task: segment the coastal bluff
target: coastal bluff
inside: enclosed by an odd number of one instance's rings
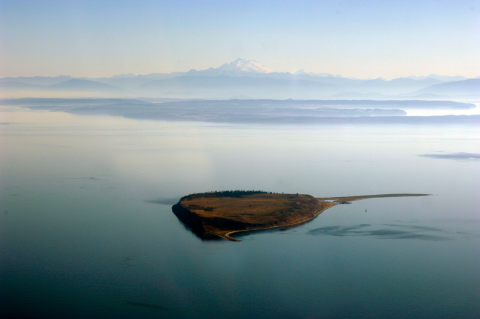
[[[303,194],[282,194],[259,191],[224,191],[193,194],[182,197],[178,203],[172,206],[172,210],[179,220],[187,226],[201,238],[211,238],[220,237],[232,241],[240,241],[230,235],[238,232],[260,230],[273,228],[294,226],[311,220],[327,209],[340,203],[344,203],[348,201],[384,197],[419,196],[424,196],[428,194],[393,194],[319,198]]]

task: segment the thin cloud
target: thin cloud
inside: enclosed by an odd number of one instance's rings
[[[423,157],[437,159],[448,159],[452,160],[473,161],[479,161],[480,159],[480,154],[476,153],[457,152],[459,153],[450,153],[430,154],[421,154],[417,156]]]

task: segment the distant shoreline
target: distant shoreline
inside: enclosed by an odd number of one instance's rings
[[[246,100],[165,100],[160,103],[154,103],[139,99],[78,98],[74,99],[58,98],[21,98],[19,99],[0,99],[0,105],[18,106],[34,110],[47,110],[82,115],[109,115],[141,120],[149,120],[187,122],[229,123],[233,124],[298,125],[400,125],[405,124],[420,125],[443,124],[480,124],[480,115],[444,115],[408,116],[406,110],[465,110],[475,108],[475,104],[469,103],[449,101],[397,100],[277,100],[270,99]]]

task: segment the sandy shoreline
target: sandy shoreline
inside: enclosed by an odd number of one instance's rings
[[[349,202],[359,200],[377,198],[398,197],[410,197],[427,196],[431,196],[431,194],[416,194],[404,193],[400,193],[398,194],[387,194],[369,195],[351,196],[337,197],[319,198],[316,199],[320,200],[332,200],[337,203],[342,202]]]

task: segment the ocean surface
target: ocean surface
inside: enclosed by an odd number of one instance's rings
[[[0,113],[0,308],[3,315],[60,318],[425,318],[480,318],[480,160],[473,155],[480,153],[480,127],[473,125],[258,125],[136,120],[110,116],[87,116],[4,107]],[[307,224],[285,230],[262,231],[236,235],[242,242],[202,241],[180,222],[170,208],[183,195],[205,191],[250,189],[290,193],[301,193],[321,197],[397,193],[429,193],[429,197],[370,199],[332,207]]]

